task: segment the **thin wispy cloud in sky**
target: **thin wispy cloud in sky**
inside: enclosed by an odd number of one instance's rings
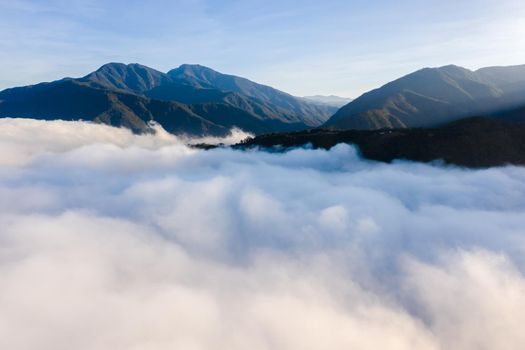
[[[152,2],[80,0],[64,2],[56,0],[40,1],[0,1],[0,63],[3,68],[0,84],[2,88],[71,76],[80,76],[109,61],[139,62],[165,71],[183,63],[200,63],[222,71],[247,77],[298,95],[325,94],[333,93],[353,97],[401,75],[425,66],[437,66],[452,63],[472,68],[491,65],[506,65],[523,63],[525,26],[522,19],[525,14],[525,4],[516,0],[494,1],[406,1],[402,2],[378,1],[332,1],[323,3],[316,1],[156,1]]]

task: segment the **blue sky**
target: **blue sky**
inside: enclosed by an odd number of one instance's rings
[[[57,79],[66,76],[81,76],[110,61],[137,62],[165,71],[184,63],[199,63],[223,72],[244,76],[297,95],[332,94],[353,97],[419,68],[453,63],[473,69],[483,66],[525,64],[525,4],[524,0],[400,1],[309,1],[238,0],[230,1],[203,0],[164,1],[40,0],[0,0],[0,89],[13,86]]]

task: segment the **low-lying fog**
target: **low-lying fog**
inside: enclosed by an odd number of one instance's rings
[[[181,140],[160,131],[155,135],[136,136],[126,130],[77,122],[0,119],[0,349],[81,350],[93,349],[250,349],[259,350],[334,349],[523,349],[525,345],[525,258],[525,168],[510,167],[476,170],[401,162],[390,165],[361,160],[352,146],[340,145],[329,151],[300,149],[281,154],[223,149],[204,151],[187,148]],[[245,137],[240,131],[233,139]]]

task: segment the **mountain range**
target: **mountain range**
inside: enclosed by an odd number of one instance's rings
[[[148,122],[154,121],[160,124],[168,131],[176,134],[211,135],[227,134],[231,128],[236,127],[258,134],[267,132],[297,130],[319,126],[335,112],[336,108],[321,104],[306,101],[265,85],[261,85],[244,78],[223,74],[201,65],[183,65],[166,73],[138,64],[110,63],[81,78],[66,78],[52,82],[9,89],[0,92],[0,117],[25,117],[44,119],[86,120],[127,127],[136,132],[144,132],[149,130]]]
[[[322,96],[296,97],[268,86],[256,83],[245,78],[221,73],[203,66],[185,64],[166,73],[138,64],[109,63],[81,78],[67,78],[47,83],[8,89],[0,92],[0,117],[23,117],[39,119],[85,120],[126,127],[138,133],[151,131],[150,122],[156,122],[169,132],[176,134],[203,135],[225,135],[234,127],[256,134],[296,131],[315,128],[373,130],[438,126],[448,122],[472,116],[491,116],[509,120],[525,120],[525,65],[518,66],[481,68],[475,71],[452,65],[436,68],[424,68],[362,95],[339,109],[334,106],[340,106],[350,100],[335,96]]]
[[[525,105],[525,65],[517,66],[484,68],[474,71],[452,65],[436,68],[427,68],[417,71],[364,94],[343,107],[325,123],[323,127],[342,129],[369,129],[423,127],[435,126],[454,120],[476,115],[493,115]]]

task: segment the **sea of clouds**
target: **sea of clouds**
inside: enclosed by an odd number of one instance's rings
[[[192,349],[314,350],[321,349],[523,349],[525,345],[525,190],[525,168],[509,167],[475,170],[402,162],[386,164],[362,160],[352,146],[340,145],[329,151],[300,149],[284,153],[222,149],[204,151],[188,148],[183,141],[160,130],[154,135],[133,135],[127,130],[79,122],[0,119],[0,348],[21,350]]]

